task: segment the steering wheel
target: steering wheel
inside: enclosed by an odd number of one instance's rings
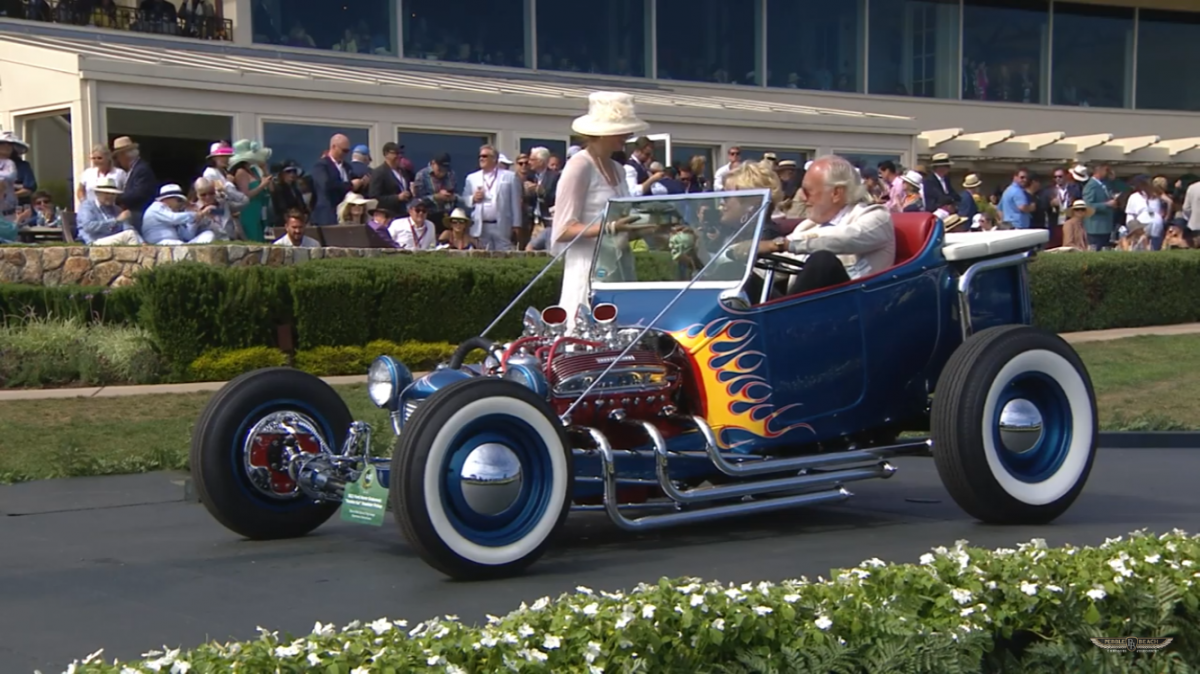
[[[803,271],[805,262],[795,258],[773,253],[759,253],[756,257],[754,264],[756,268],[766,271],[771,271],[784,274],[795,275]]]

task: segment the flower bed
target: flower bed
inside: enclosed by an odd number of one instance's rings
[[[451,615],[413,625],[384,618],[339,629],[318,623],[311,634],[297,638],[265,630],[257,640],[226,644],[211,643],[190,651],[153,652],[142,662],[105,664],[101,653],[75,665],[74,672],[120,673],[147,672],[401,672],[688,672],[1048,672],[1123,671],[1183,672],[1200,660],[1200,591],[1195,584],[1200,539],[1178,531],[1158,537],[1141,532],[1094,547],[1048,548],[1040,538],[1009,550],[988,551],[959,544],[923,555],[918,564],[887,564],[875,558],[826,580],[728,585],[688,578],[644,584],[627,593],[596,592],[582,587],[553,601],[546,597],[480,627],[464,625]],[[1164,651],[1152,654],[1101,651],[1089,640],[1093,637],[1169,637],[1174,640]]]

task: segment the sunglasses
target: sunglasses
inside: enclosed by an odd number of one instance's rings
[[[494,155],[483,153],[485,154],[480,154],[479,157],[481,159],[486,159],[494,157]]]
[[[47,205],[51,203],[51,201],[46,199],[41,199],[34,202],[35,207],[36,206]]]

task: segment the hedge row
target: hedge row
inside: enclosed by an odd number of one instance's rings
[[[388,355],[403,363],[414,372],[429,370],[450,359],[457,345],[446,342],[425,343],[411,342],[400,344],[385,340],[375,340],[364,346],[321,346],[296,352],[291,366],[319,377],[364,374],[375,359],[382,355]],[[187,372],[189,381],[227,381],[255,369],[288,365],[288,355],[276,348],[260,346],[243,349],[208,351],[190,364]],[[466,363],[480,363],[486,355],[477,350],[466,356]]]
[[[1200,658],[1200,586],[1196,585],[1200,540],[1178,531],[1157,537],[1140,532],[1093,547],[1048,548],[1043,540],[995,551],[966,547],[966,541],[923,555],[919,564],[887,564],[875,558],[826,580],[728,585],[688,578],[639,585],[630,592],[598,592],[582,587],[553,601],[546,597],[480,627],[465,625],[451,615],[410,626],[403,620],[355,621],[341,630],[317,622],[311,634],[296,638],[265,630],[257,640],[228,644],[210,643],[190,651],[151,652],[143,662],[106,664],[100,652],[77,664],[75,672],[106,674],[146,672],[336,672],[348,674],[419,672],[486,673],[506,671],[601,674],[607,672],[703,673],[746,672],[930,673],[1190,672]],[[1166,649],[1155,653],[1108,652],[1093,645],[1091,638],[1172,638]]]
[[[360,259],[324,259],[284,268],[222,267],[183,262],[146,270],[134,286],[110,291],[95,288],[0,285],[0,316],[31,314],[41,316],[74,316],[117,323],[135,323],[149,330],[177,372],[211,349],[237,349],[278,344],[280,326],[291,326],[299,350],[327,346],[360,346],[376,340],[456,343],[480,332],[546,263],[546,257],[510,258],[461,257],[432,254]],[[1200,255],[1193,251],[1168,251],[1151,254],[1105,253],[1042,255],[1030,265],[1035,323],[1056,332],[1169,324],[1200,321],[1200,303],[1194,299],[1200,280]],[[546,306],[557,300],[562,276],[561,264],[550,270],[523,300],[522,305]],[[638,269],[643,278],[668,278],[672,263],[663,255],[639,255]],[[521,310],[516,310],[491,334],[509,338],[518,333]]]

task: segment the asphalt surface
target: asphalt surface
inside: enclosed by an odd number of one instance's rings
[[[1094,544],[1145,526],[1153,531],[1198,529],[1200,450],[1106,449],[1101,451],[1087,489],[1074,508],[1057,522],[1045,527],[998,528],[980,525],[962,514],[941,486],[931,459],[910,458],[894,461],[900,471],[890,480],[851,484],[856,497],[842,504],[635,536],[619,531],[598,513],[573,513],[559,544],[524,577],[491,583],[452,583],[425,565],[407,546],[390,515],[381,529],[343,523],[336,518],[305,539],[265,543],[249,543],[220,527],[200,505],[185,501],[179,473],[73,479],[0,487],[0,672],[61,672],[69,662],[104,647],[106,660],[134,658],[160,645],[192,647],[205,641],[255,638],[257,625],[303,635],[318,621],[345,624],[355,619],[404,618],[414,621],[451,613],[472,622],[489,613],[500,614],[545,595],[555,596],[580,584],[613,591],[664,576],[689,575],[724,581],[780,580],[804,574],[813,577],[872,557],[910,563],[931,547],[963,539],[988,547],[1007,546],[1039,536],[1052,543]]]

